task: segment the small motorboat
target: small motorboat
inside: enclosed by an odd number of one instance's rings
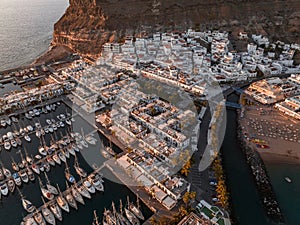
[[[3,196],[7,196],[9,192],[9,190],[6,182],[2,182],[1,184],[0,182],[0,189],[1,193]]]
[[[11,142],[11,146],[15,148],[19,145],[17,143],[16,140],[12,139]]]
[[[9,141],[5,141],[4,144],[4,146],[5,150],[9,151],[11,148],[11,143]]]
[[[28,125],[27,128],[28,131],[31,132],[33,131],[33,127],[30,125]]]
[[[51,123],[53,122],[49,119],[46,119],[46,123],[49,125],[53,124]]]
[[[29,181],[28,173],[27,175],[25,168],[23,171],[22,169],[19,173],[19,175],[21,179],[24,183],[28,183]]]
[[[29,113],[25,113],[25,116],[26,118],[31,120],[32,118],[32,117]]]
[[[17,186],[21,186],[22,185],[22,181],[18,173],[14,173],[13,175],[12,173],[12,177],[14,181]]]
[[[285,177],[285,180],[289,183],[293,182],[292,181],[289,177]]]
[[[69,183],[74,184],[76,181],[74,177],[69,171],[67,168],[65,171],[65,176],[68,182],[71,182]]]
[[[38,150],[41,155],[46,156],[47,154],[47,152],[43,146],[39,146]]]
[[[29,135],[25,135],[24,138],[27,142],[31,142],[31,137],[30,139]]]

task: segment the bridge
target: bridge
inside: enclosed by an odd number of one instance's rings
[[[236,92],[240,94],[243,94],[244,92],[245,91],[238,87],[232,87],[232,89]]]
[[[227,100],[225,104],[226,106],[226,107],[230,108],[241,109],[242,107],[240,104],[228,101]]]

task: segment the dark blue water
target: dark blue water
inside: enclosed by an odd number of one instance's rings
[[[267,168],[272,182],[272,184],[285,217],[287,224],[292,225],[300,225],[300,165],[282,164],[267,164]],[[292,183],[285,182],[285,177],[291,177]]]
[[[267,225],[269,224],[260,201],[258,193],[256,189],[256,185],[252,176],[251,171],[246,161],[244,154],[241,149],[237,140],[237,126],[236,122],[237,116],[236,111],[227,110],[227,127],[225,136],[221,151],[226,175],[226,180],[230,195],[231,202],[232,208],[232,213],[235,220],[235,224],[242,225]]]
[[[53,26],[54,24],[63,14],[68,5],[68,0],[0,0],[0,71],[30,63],[38,56],[45,52],[48,48],[52,38]]]

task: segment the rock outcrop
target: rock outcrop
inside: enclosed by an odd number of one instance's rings
[[[190,0],[186,1],[180,0],[70,0],[70,5],[63,16],[54,26],[53,45],[60,44],[65,45],[80,54],[93,57],[99,56],[102,44],[108,41],[121,41],[125,35],[139,35],[148,34],[157,31],[162,31],[185,30],[191,27],[202,29],[218,29],[232,31],[245,31],[264,34],[274,40],[280,39],[284,41],[291,41],[300,43],[300,2],[296,0],[213,0],[209,1],[201,0]]]

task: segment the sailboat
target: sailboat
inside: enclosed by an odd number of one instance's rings
[[[59,221],[62,221],[62,213],[61,208],[56,204],[58,203],[55,202],[51,203],[49,208],[50,208],[51,211],[54,215]]]
[[[66,156],[61,152],[63,151],[59,151],[58,153],[58,157],[59,157],[61,161],[66,162]]]
[[[133,225],[139,225],[140,223],[139,221],[133,212],[130,211],[128,207],[127,209],[125,206],[125,214],[128,219],[131,223]],[[129,208],[129,202],[130,204],[129,199],[129,198],[127,195],[127,200],[128,206]]]
[[[23,224],[26,225],[38,225],[36,222],[33,217],[30,217],[26,218],[24,223]],[[21,221],[21,225],[22,225],[22,223]]]
[[[94,186],[87,180],[86,179],[83,183],[83,184],[88,191],[92,194],[96,192],[96,190]]]
[[[52,166],[55,166],[55,162],[53,158],[49,155],[49,156],[46,157],[47,162]]]
[[[27,168],[27,173],[30,181],[34,181],[35,179],[35,177],[32,170],[28,167]]]
[[[74,149],[72,145],[70,143],[67,148],[67,149],[71,155],[76,156],[75,150]]]
[[[122,200],[120,200],[120,213],[118,212],[116,212],[116,215],[119,220],[122,224],[123,225],[131,225],[131,224],[127,218],[123,215],[123,211]]]
[[[110,155],[114,156],[117,154],[113,151],[112,146],[111,140],[109,140],[110,145],[106,147],[106,150]]]
[[[103,214],[108,224],[110,224],[117,225],[117,221],[116,219],[110,210],[107,210],[105,207],[104,212]]]
[[[49,179],[46,173],[44,173],[46,180],[46,186],[47,188],[52,194],[57,195],[60,193],[58,191],[57,188],[52,185],[51,184]]]
[[[22,194],[18,188],[18,191],[21,197],[22,203],[23,208],[29,213],[31,213],[36,209],[35,207],[29,200],[25,199],[25,198]]]
[[[52,194],[48,189],[45,188],[39,176],[38,178],[40,187],[42,194],[45,198],[49,200],[53,200],[54,198],[53,192]]]
[[[77,204],[71,192],[71,189],[69,187],[67,182],[66,181],[66,185],[67,189],[66,192],[65,197],[67,201],[70,206],[77,210],[78,209]]]
[[[71,187],[71,191],[73,196],[77,202],[82,203],[80,204],[85,205],[85,203],[81,195],[77,189],[73,187]]]
[[[36,211],[33,215],[33,217],[38,224],[39,225],[46,225],[46,222],[43,217],[41,213],[37,210]]]
[[[59,157],[56,152],[55,152],[52,157],[55,162],[59,165],[61,165],[61,161]]]
[[[140,209],[139,208],[139,201],[137,196],[137,201],[138,207],[133,204],[133,203],[129,201],[129,197],[127,195],[128,209],[135,214],[135,216],[142,220],[144,220],[144,217]]]
[[[86,178],[84,177],[88,177],[87,176],[86,170],[85,172],[80,166],[77,158],[75,155],[75,161],[74,166],[76,173],[80,176]]]
[[[26,149],[27,148],[24,148],[25,154],[25,158],[28,163],[31,164],[33,163],[33,161],[32,157],[29,157],[28,153]]]
[[[55,217],[53,213],[52,214],[51,210],[49,210],[45,203],[45,201],[42,197],[42,200],[44,204],[42,207],[41,211],[45,219],[48,223],[52,225],[56,225]]]
[[[63,196],[62,193],[61,193],[59,188],[57,184],[57,187],[59,191],[59,195],[56,199],[56,201],[60,208],[67,212],[71,211],[69,210],[69,206],[66,200]]]
[[[14,178],[9,179],[7,182],[8,188],[11,193],[13,193],[15,189],[15,183],[13,179]]]
[[[85,187],[86,186],[81,185],[76,187],[78,188],[77,189],[82,196],[86,198],[91,199],[91,196],[89,192]]]
[[[85,138],[86,142],[87,142],[92,145],[96,145],[97,139],[96,141],[96,137],[95,139],[92,135],[87,135]]]
[[[33,171],[37,174],[40,174],[40,169],[38,165],[34,163],[33,163],[31,167]]]
[[[88,176],[88,179],[96,189],[96,190],[100,191],[104,191],[104,187],[102,182],[103,182],[102,178],[98,176],[100,175],[97,174],[92,174]]]
[[[100,225],[99,219],[97,215],[96,210],[94,210],[94,218],[92,224],[93,225]]]
[[[10,178],[12,174],[11,174],[10,170],[9,170],[6,168],[2,166],[2,170],[4,175],[5,175],[6,178]]]

